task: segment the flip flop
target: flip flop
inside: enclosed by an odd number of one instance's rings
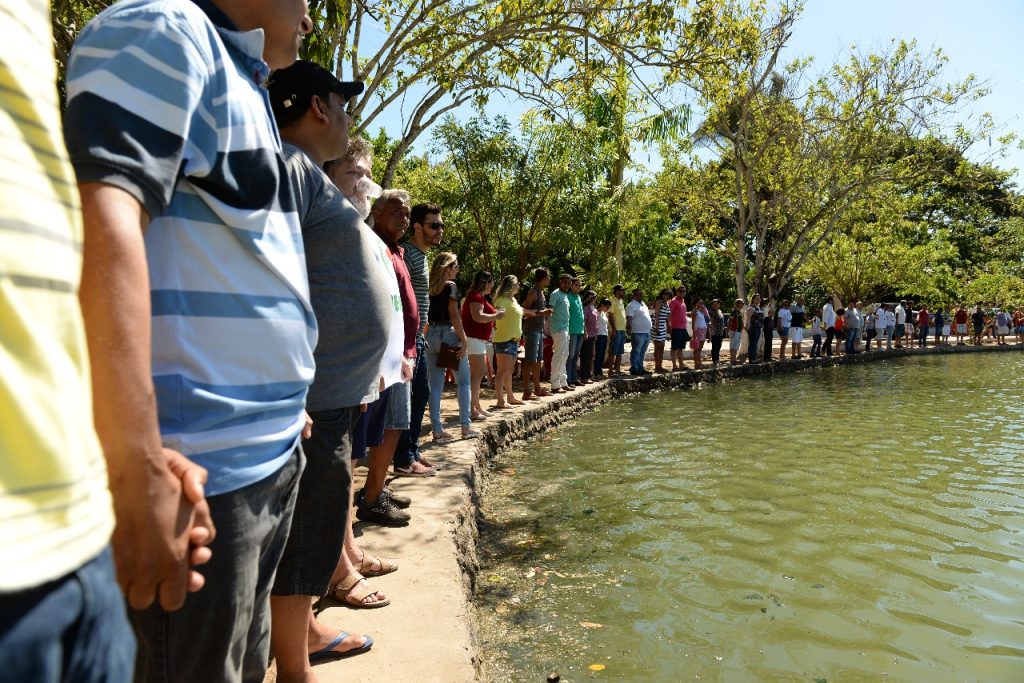
[[[343,640],[351,635],[347,632],[341,631],[339,635],[334,639],[324,648],[308,655],[310,663],[330,659],[339,659],[346,658],[362,654],[370,650],[374,642],[371,637],[366,636],[366,641],[361,647],[341,652],[334,651],[334,648],[338,646]]]

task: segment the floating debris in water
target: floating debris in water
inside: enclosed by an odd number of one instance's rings
[[[599,623],[586,621],[580,621],[579,624],[583,627],[589,629],[599,629],[604,628],[604,625]]]
[[[588,668],[592,671],[602,671],[606,669],[606,665],[597,663],[593,664],[591,664]]]
[[[550,672],[546,679],[547,683],[559,683],[560,679],[560,674],[556,672]]]

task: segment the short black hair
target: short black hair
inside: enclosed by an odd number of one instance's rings
[[[410,225],[414,225],[418,223],[422,225],[427,215],[432,214],[439,214],[443,211],[439,205],[431,203],[420,203],[413,206],[410,213]]]
[[[622,284],[617,284],[613,286],[612,290],[613,292],[618,291],[623,291],[624,293],[625,289]]]
[[[538,267],[534,272],[534,281],[538,282],[546,278],[550,277],[549,271],[543,267]]]
[[[607,298],[602,298],[600,301],[599,306],[609,306],[609,308],[612,304],[611,300]]]

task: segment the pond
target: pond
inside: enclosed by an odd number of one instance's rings
[[[793,680],[1024,681],[1024,355],[987,353],[908,358],[732,382],[615,401],[517,450],[499,455],[484,493],[478,605],[484,680],[539,681],[556,671],[564,680]]]

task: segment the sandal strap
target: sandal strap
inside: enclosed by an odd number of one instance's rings
[[[335,591],[339,591],[348,592],[358,583],[365,580],[365,578],[358,570],[354,570],[347,575],[344,579],[335,586]]]

